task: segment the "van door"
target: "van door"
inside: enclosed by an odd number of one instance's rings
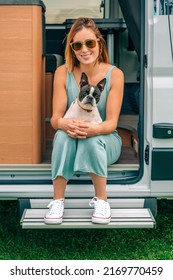
[[[148,7],[149,23],[147,33],[148,31],[148,49],[147,57],[148,55],[147,91],[148,131],[147,135],[148,139],[151,144],[150,146],[151,166],[151,190],[152,194],[158,197],[167,197],[172,196],[173,192],[173,145],[173,46],[172,48],[173,40],[173,1],[148,1]]]

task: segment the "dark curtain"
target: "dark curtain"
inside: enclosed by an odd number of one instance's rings
[[[130,37],[133,43],[135,49],[137,53],[139,60],[140,58],[140,37],[141,33],[140,29],[141,23],[141,1],[139,0],[119,0],[119,4],[122,11],[123,16],[126,22],[127,27],[129,32]]]

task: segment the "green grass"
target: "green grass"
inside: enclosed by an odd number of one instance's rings
[[[60,260],[130,260],[134,259],[147,260],[173,260],[173,201],[167,201],[163,200],[158,202],[157,229],[127,229],[79,230],[22,230],[19,223],[18,210],[18,205],[16,201],[0,201],[0,215],[1,219],[0,228],[0,259],[3,260],[51,260],[55,259]]]

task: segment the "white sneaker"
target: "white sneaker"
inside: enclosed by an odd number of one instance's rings
[[[48,204],[48,208],[49,208],[48,212],[45,214],[44,218],[44,222],[47,224],[58,224],[62,223],[63,218],[64,206],[64,201],[62,200],[54,200]]]
[[[111,211],[109,203],[101,199],[99,199],[96,197],[94,197],[89,204],[92,207],[94,207],[94,211],[92,217],[92,221],[93,223],[108,224],[110,222],[111,218]]]

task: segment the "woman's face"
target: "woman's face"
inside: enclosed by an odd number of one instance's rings
[[[99,55],[99,46],[96,35],[94,33],[91,29],[83,28],[83,29],[77,32],[73,38],[73,42],[80,42],[85,43],[86,40],[93,39],[96,41],[96,45],[94,48],[90,48],[83,44],[80,50],[74,51],[76,57],[80,63],[85,65],[94,64],[96,61]]]

